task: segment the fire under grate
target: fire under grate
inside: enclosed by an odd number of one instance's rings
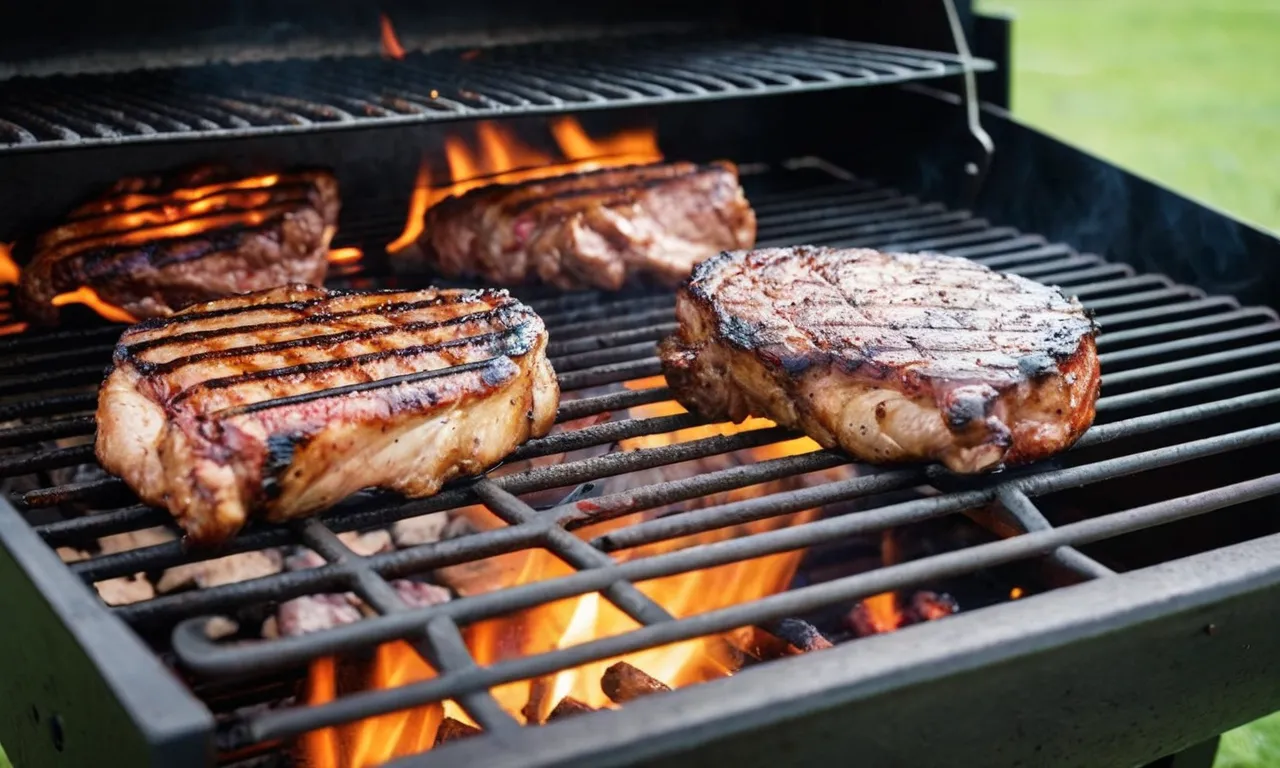
[[[413,501],[366,493],[317,518],[278,527],[254,526],[218,552],[187,552],[177,541],[94,557],[67,566],[86,583],[281,545],[309,546],[327,562],[319,567],[158,597],[110,610],[146,637],[172,636],[172,658],[198,678],[211,681],[256,679],[324,657],[406,638],[440,674],[431,680],[348,695],[319,706],[281,708],[239,716],[220,733],[219,748],[231,750],[431,702],[453,699],[486,731],[499,734],[521,727],[492,697],[491,688],[635,651],[800,615],[839,603],[912,587],[1044,555],[1083,580],[1115,577],[1117,572],[1079,547],[1280,493],[1280,473],[1254,477],[1054,526],[1036,501],[1055,493],[1249,450],[1280,440],[1280,424],[1242,420],[1280,403],[1280,323],[1272,310],[1248,306],[1053,243],[860,180],[837,180],[811,167],[756,174],[743,179],[760,220],[760,245],[808,243],[947,252],[1054,285],[1077,295],[1098,315],[1104,382],[1097,423],[1070,452],[1052,462],[982,478],[959,478],[934,465],[862,470],[847,479],[672,514],[584,540],[571,532],[592,523],[712,494],[844,465],[848,459],[828,450],[767,460],[677,480],[638,485],[579,502],[538,510],[519,497],[532,492],[581,486],[641,470],[778,443],[796,435],[774,427],[598,456],[454,484],[435,497]],[[974,518],[1004,532],[1002,539],[786,591],[761,599],[680,619],[636,588],[637,582],[809,547],[986,507],[995,513]],[[40,474],[93,462],[92,447],[44,448],[50,439],[92,435],[96,387],[119,327],[65,330],[0,339],[1,419],[20,423],[0,430],[0,477]],[[566,395],[659,374],[652,344],[675,328],[670,295],[533,294],[529,299],[551,330],[550,353]],[[641,625],[632,631],[545,653],[477,666],[459,628],[492,617],[595,591]],[[135,504],[119,480],[97,479],[24,491],[13,498],[48,546],[77,545],[108,535],[168,524],[168,514]],[[409,608],[389,580],[529,548],[547,548],[574,568],[571,575],[466,597],[426,608]],[[318,633],[247,644],[215,644],[204,633],[206,618],[250,605],[350,590],[379,615]],[[370,556],[357,556],[335,535],[471,504],[483,504],[507,525],[497,529]],[[805,510],[922,486],[934,493],[753,535],[619,563],[612,552]],[[693,414],[612,420],[528,442],[510,461],[541,457],[704,424]],[[669,400],[668,389],[653,387],[564,400],[557,420],[563,422]],[[70,502],[101,511],[50,521],[41,514]]]
[[[715,37],[668,35],[505,46],[481,50],[408,53],[401,61],[369,56],[134,71],[120,74],[16,78],[0,84],[0,147],[3,151],[285,133],[667,103],[884,84],[938,78],[994,66],[985,60],[962,60],[955,55],[810,36]]]

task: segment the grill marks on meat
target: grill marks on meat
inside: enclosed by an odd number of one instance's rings
[[[751,247],[755,241],[756,221],[738,180],[736,168],[727,162],[710,164],[672,163],[607,169],[515,184],[480,187],[431,207],[427,212],[421,246],[429,265],[447,276],[477,276],[504,286],[538,281],[564,289],[590,287],[615,290],[644,277],[671,287],[688,277],[694,265],[722,250]]]
[[[16,297],[23,316],[46,326],[57,322],[59,309],[52,304],[54,296],[88,286],[100,297],[139,318],[165,316],[193,303],[293,282],[322,283],[327,270],[328,244],[335,230],[339,207],[337,181],[327,172],[311,171],[258,177],[226,179],[206,172],[175,177],[122,180],[106,195],[77,207],[63,224],[18,247],[33,254],[21,275]]]
[[[826,447],[842,449],[865,461],[939,460],[955,472],[972,473],[1043,458],[1069,447],[1092,423],[1100,382],[1094,323],[1078,302],[1051,288],[954,257],[801,246],[723,254],[700,265],[677,296],[678,331],[659,346],[665,374],[682,404],[708,417],[736,420],[755,414],[801,430]]]
[[[273,522],[323,510],[362,487],[383,487],[414,497],[433,495],[447,481],[487,470],[528,438],[548,433],[560,398],[555,376],[545,355],[547,332],[536,314],[501,290],[438,290],[343,293],[296,285],[206,303],[171,316],[134,325],[123,334],[99,399],[96,453],[106,469],[122,477],[147,503],[168,507],[195,543],[216,543],[233,535],[255,511]]]

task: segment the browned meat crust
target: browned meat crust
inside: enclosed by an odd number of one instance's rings
[[[710,418],[741,420],[755,414],[801,430],[828,448],[840,448],[865,461],[938,460],[957,472],[971,473],[1044,458],[1069,447],[1092,423],[1100,382],[1094,323],[1079,303],[1054,289],[959,258],[800,246],[723,254],[700,265],[677,296],[678,331],[659,347],[666,376],[682,404]]]
[[[614,290],[643,277],[672,287],[689,275],[694,265],[722,250],[751,247],[755,241],[756,221],[731,164],[672,163],[617,168],[508,185],[483,186],[437,204],[427,212],[420,246],[429,265],[447,276],[478,276],[502,286],[541,281],[564,289],[590,287]]]
[[[327,270],[328,244],[335,229],[339,206],[337,183],[332,175],[321,170],[283,174],[269,186],[260,177],[228,178],[207,173],[186,174],[172,178],[122,179],[109,193],[76,208],[64,223],[18,248],[32,255],[21,276],[17,292],[18,309],[25,318],[44,325],[56,324],[60,310],[52,303],[55,296],[88,286],[102,299],[139,318],[166,316],[193,303],[293,282],[322,283]]]
[[[169,508],[195,543],[216,543],[232,536],[255,511],[272,522],[302,516],[328,507],[362,487],[384,487],[415,497],[433,495],[447,480],[488,470],[527,438],[548,433],[558,404],[558,385],[545,353],[546,331],[539,317],[504,291],[437,290],[342,293],[297,285],[198,305],[173,316],[139,323],[124,332],[99,398],[96,452],[105,469],[122,477],[146,503]]]

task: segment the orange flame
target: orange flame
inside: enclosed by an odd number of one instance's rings
[[[1011,589],[1009,594],[1010,600],[1016,600],[1022,598],[1024,595],[1024,590],[1020,587],[1016,586]]]
[[[117,186],[123,190],[86,203],[73,210],[65,223],[41,235],[35,242],[36,249],[49,258],[56,259],[64,255],[103,246],[141,245],[158,240],[180,238],[223,227],[254,227],[289,211],[309,191],[297,182],[309,180],[307,172],[285,178],[278,174],[267,174],[221,182],[154,192],[127,191],[142,188],[136,183]],[[52,305],[84,304],[109,321],[125,323],[138,322],[131,313],[105,300],[89,285],[54,296]],[[0,244],[0,284],[18,284],[22,271],[13,258],[11,246]],[[358,260],[359,254],[352,255],[349,249],[337,249],[335,264]],[[23,322],[0,326],[0,334],[19,332],[27,327]]]
[[[380,14],[381,43],[383,55],[398,60],[405,58],[405,51],[398,39],[390,19],[386,14]]]
[[[559,158],[529,146],[508,129],[495,123],[483,121],[477,125],[475,147],[457,135],[446,137],[444,145],[446,160],[450,173],[449,183],[435,187],[425,159],[418,169],[405,227],[401,235],[387,246],[387,251],[395,254],[416,243],[424,229],[423,217],[428,209],[445,198],[459,196],[476,187],[499,183],[511,183],[603,168],[656,162],[662,159],[655,132],[649,129],[631,129],[600,139],[590,137],[575,118],[565,117],[551,121],[550,130],[559,148]]]
[[[349,264],[359,262],[363,257],[362,249],[358,247],[345,247],[329,250],[327,258],[330,264]]]
[[[131,324],[138,322],[137,318],[125,310],[101,299],[93,289],[86,286],[73,291],[57,295],[52,300],[52,304],[59,307],[74,303],[84,304],[95,311],[104,318],[114,322]]]
[[[504,709],[523,722],[540,723],[566,695],[594,708],[614,708],[600,685],[605,669],[623,660],[673,688],[733,675],[741,659],[735,631],[725,635],[691,640],[590,663],[536,680],[526,680],[495,687],[492,694]],[[476,662],[482,665],[568,647],[637,629],[637,623],[595,592],[467,626],[463,634]],[[679,618],[746,602],[787,589],[804,553],[794,551],[638,583],[638,589]],[[451,701],[408,712],[398,712],[343,727],[308,735],[301,744],[306,764],[320,768],[361,768],[383,759],[429,748],[443,714],[471,723]],[[795,524],[814,518],[818,510],[806,511],[642,546],[616,554],[621,562]],[[486,590],[556,578],[573,573],[573,568],[544,549],[503,555],[502,567],[493,567]],[[429,678],[433,674],[408,645],[392,644],[379,648],[377,679],[391,685]],[[752,419],[740,424],[715,424],[680,430],[674,433],[628,439],[621,444],[622,450],[635,450],[774,426],[765,419]],[[334,661],[324,659],[311,666],[312,692],[309,705],[333,700]],[[802,438],[751,450],[746,460],[761,460],[819,450],[814,441]],[[581,528],[577,534],[587,539],[652,517],[652,512],[635,514]],[[632,408],[631,416],[641,418],[684,412],[676,402],[664,402]],[[481,506],[464,510],[476,528],[498,527],[503,523]],[[768,492],[767,484],[723,493],[714,500],[720,503]],[[633,390],[665,385],[661,376],[626,383]],[[368,742],[383,745],[376,757],[354,747]],[[423,730],[416,732],[405,724],[415,716]],[[396,673],[409,668],[414,670],[406,679]],[[375,682],[368,687],[387,687]]]
[[[901,627],[904,622],[904,616],[899,607],[897,594],[892,592],[879,594],[865,599],[861,604],[865,610],[870,630],[875,634],[891,632]]]
[[[13,244],[0,243],[0,285],[16,285],[19,281],[21,270],[12,256],[12,248]]]

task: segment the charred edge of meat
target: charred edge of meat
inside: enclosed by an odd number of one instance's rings
[[[227,198],[226,204],[212,210],[205,214],[250,212],[269,205],[313,202],[318,205],[323,204],[323,200],[315,199],[322,195],[313,179],[282,177],[281,181],[273,185],[257,187],[245,187],[223,186],[198,197],[178,201],[165,199],[163,195],[155,195],[155,200],[139,206],[123,209],[82,210],[74,213],[44,234],[55,232],[69,226],[84,226],[125,216],[137,215],[206,202],[215,198]],[[88,230],[87,234],[62,241],[55,246],[70,245],[79,239],[107,234],[96,230]],[[255,204],[236,199],[268,195],[268,202]],[[33,243],[38,247],[41,243],[39,238]],[[185,218],[173,222],[189,220]],[[200,218],[193,215],[190,219]]]
[[[280,496],[283,491],[281,484],[284,474],[293,464],[295,455],[299,448],[305,448],[313,436],[303,433],[270,434],[265,442],[267,452],[262,471],[262,492],[265,498],[274,499]]]
[[[395,315],[442,305],[506,300],[511,298],[504,289],[483,289],[456,295],[445,295],[423,300],[368,305],[355,309],[332,312],[322,309],[293,319],[256,324],[224,327],[160,337],[133,343],[122,343],[116,350],[124,355],[123,359],[131,360],[138,354],[151,349],[227,336],[328,323],[366,315]],[[127,335],[153,330],[186,321],[208,319],[251,311],[288,311],[302,313],[332,301],[334,296],[319,299],[258,305],[248,310],[241,308],[216,311],[177,314],[169,317],[149,319],[132,326]],[[388,290],[387,294],[415,293],[402,290]],[[349,294],[330,291],[343,296]]]
[[[226,388],[249,382],[270,380],[285,377],[303,377],[322,372],[354,367],[367,363],[398,358],[408,358],[430,352],[469,347],[482,348],[496,356],[519,357],[528,353],[536,344],[541,329],[527,318],[519,325],[479,335],[430,344],[384,350],[348,357],[263,370],[206,380],[195,384],[170,398],[167,405],[171,408],[201,391]],[[295,396],[297,403],[323,397],[337,390],[322,390]],[[430,378],[429,374],[442,375],[450,371],[461,369],[463,365],[408,375]],[[389,379],[366,382],[350,386],[370,389],[387,386]],[[260,403],[238,407],[245,412],[252,412]],[[348,391],[364,391],[361,389],[352,389]]]
[[[481,371],[482,382],[486,387],[495,388],[508,382],[520,372],[509,356],[501,355],[478,361],[437,369],[276,398],[224,409],[213,414],[217,418],[228,418],[283,407],[308,403],[344,395],[388,389],[399,385],[416,383],[476,371]],[[412,391],[407,396],[396,399],[389,406],[390,415],[395,415],[403,411],[418,411],[423,405],[434,406],[438,403],[439,394],[433,391],[422,392]]]
[[[653,188],[683,178],[710,171],[734,170],[731,164],[720,162],[704,164],[655,162],[574,172],[552,177],[536,178],[509,183],[496,183],[473,188],[461,195],[447,198],[432,206],[427,215],[450,215],[458,211],[469,210],[476,202],[500,197],[536,186],[551,187],[546,193],[519,201],[509,212],[519,213],[548,200],[570,199],[578,197]],[[574,186],[574,182],[587,181],[607,175],[619,175],[619,181],[602,186]]]
[[[57,261],[52,271],[55,291],[71,290],[80,285],[111,279],[144,265],[159,269],[164,267],[198,260],[213,254],[238,250],[249,236],[264,236],[278,241],[280,226],[288,214],[283,212],[256,225],[237,225],[215,228],[202,232],[177,238],[163,238],[139,244],[107,245],[73,253]]]
[[[134,358],[132,363],[141,373],[161,375],[167,374],[186,366],[216,360],[223,360],[318,346],[323,346],[355,341],[364,341],[401,332],[409,333],[493,320],[509,327],[528,319],[530,313],[518,311],[513,298],[506,304],[445,320],[418,321],[400,326],[392,325],[326,334],[203,352],[177,357],[163,363],[155,363]],[[291,325],[303,325],[298,321]],[[420,346],[419,351],[428,351]]]
[[[103,213],[121,213],[124,209],[106,207],[122,198],[138,195],[161,198],[183,189],[232,184],[245,179],[269,175],[278,175],[283,179],[296,179],[312,180],[318,177],[332,177],[332,173],[326,169],[315,167],[300,167],[282,171],[270,171],[234,173],[224,166],[201,165],[166,173],[143,176],[124,177],[118,180],[105,190],[84,199],[72,208],[68,220],[78,220]],[[102,210],[93,210],[96,205]]]

